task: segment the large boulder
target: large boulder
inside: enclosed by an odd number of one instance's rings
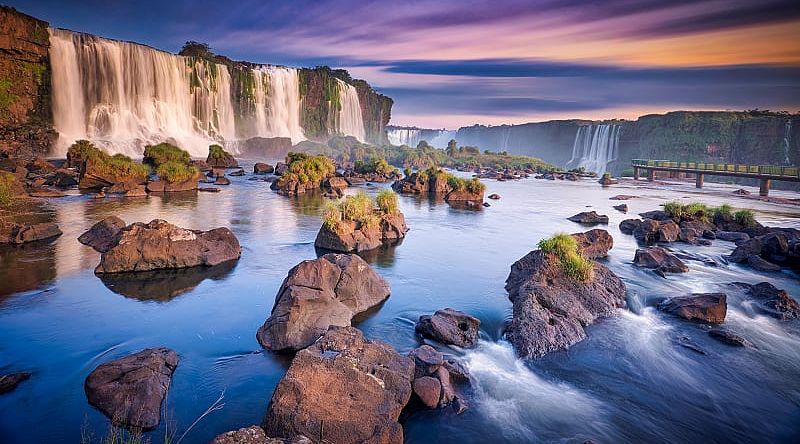
[[[777,272],[781,271],[781,267],[778,265],[768,261],[764,259],[761,256],[753,255],[747,258],[747,264],[752,268],[758,271],[765,272]]]
[[[638,219],[626,219],[619,223],[619,228],[622,233],[627,234],[633,234],[636,229],[638,228],[642,221]]]
[[[625,305],[626,286],[621,279],[602,264],[593,263],[593,277],[587,281],[576,280],[566,274],[558,257],[535,250],[513,264],[505,286],[513,305],[513,318],[505,334],[522,358],[537,357],[556,350],[567,348],[586,337],[585,328],[599,318],[611,315],[616,309]]]
[[[762,310],[771,316],[781,320],[787,320],[800,319],[800,303],[789,295],[787,291],[778,288],[768,282],[762,282],[754,285],[743,283],[734,283],[734,285],[739,286],[745,289],[747,294],[757,301],[760,305]]]
[[[377,248],[387,243],[391,243],[403,238],[408,230],[403,214],[399,211],[393,214],[385,214],[380,216],[380,223],[376,226],[371,227],[356,221],[340,221],[334,226],[322,225],[315,240],[315,247],[326,250],[341,252],[362,252]]]
[[[115,238],[117,242],[102,254],[100,264],[95,268],[95,273],[110,273],[185,268],[197,266],[212,266],[238,259],[242,253],[237,237],[227,228],[221,227],[207,231],[191,230],[175,226],[163,220],[156,219],[146,224],[139,222],[129,225],[121,230]]]
[[[752,238],[739,243],[729,257],[730,261],[739,263],[747,261],[752,255],[760,255],[762,248],[761,240],[757,238]]]
[[[158,425],[161,415],[161,406],[171,383],[172,375],[178,364],[178,355],[172,350],[165,348],[144,349],[145,350],[123,358],[101,364],[87,377],[84,388],[89,402],[112,420],[115,425],[147,430],[155,429]]]
[[[258,174],[261,175],[266,174],[270,174],[274,172],[274,167],[269,164],[260,162],[258,162],[254,164],[254,174]]]
[[[480,320],[457,310],[449,308],[436,311],[433,315],[424,315],[420,317],[414,329],[423,336],[430,338],[445,344],[450,344],[468,348],[475,346],[478,338]]]
[[[588,212],[582,212],[572,216],[568,218],[568,220],[582,224],[587,225],[608,224],[609,220],[608,216],[599,214],[595,211]]]
[[[670,313],[688,320],[695,320],[718,324],[724,322],[727,310],[727,296],[723,293],[697,293],[690,295],[670,298],[659,304],[659,309]]]
[[[661,225],[660,222],[654,219],[643,219],[634,229],[632,234],[633,234],[637,241],[646,244],[651,244],[657,242],[659,239],[659,229]]]
[[[0,245],[5,244],[21,244],[52,239],[61,235],[62,233],[57,224],[53,223],[24,224],[14,223],[6,223],[0,220]]]
[[[593,229],[582,233],[574,233],[570,235],[576,240],[580,254],[589,259],[593,259],[607,257],[609,250],[613,248],[613,238],[608,231],[601,229]]]
[[[744,242],[750,239],[750,236],[746,233],[740,232],[722,231],[718,231],[714,234],[716,234],[716,238],[725,241],[733,242],[737,244]]]
[[[288,438],[300,435],[319,438],[332,443],[403,443],[403,430],[398,421],[401,411],[411,398],[415,364],[411,358],[398,354],[391,346],[382,342],[365,340],[361,331],[351,327],[332,327],[322,338],[295,356],[287,372],[274,391],[263,425],[268,436]]]
[[[681,230],[678,224],[671,220],[666,221],[662,221],[659,226],[657,230],[658,236],[658,242],[664,242],[668,243],[678,241],[681,231]]]
[[[31,377],[31,373],[25,372],[19,372],[8,374],[0,375],[0,394],[4,394],[12,391],[21,383]]]
[[[120,218],[116,216],[110,216],[96,223],[79,237],[78,241],[83,244],[91,247],[97,251],[103,253],[110,249],[119,241],[115,238],[127,224]]]
[[[655,269],[662,272],[680,273],[689,271],[688,267],[684,264],[682,260],[662,247],[650,247],[636,250],[633,263],[639,267],[646,268]]]
[[[238,163],[233,155],[224,150],[220,145],[211,145],[209,148],[209,153],[206,160],[207,165],[213,168],[233,168],[238,167]]]
[[[318,259],[304,261],[291,269],[279,290],[270,316],[257,332],[257,339],[263,347],[273,350],[299,350],[312,344],[332,326],[349,326],[353,317],[382,303],[391,294],[388,282],[381,277],[359,256],[346,254],[327,254]]]

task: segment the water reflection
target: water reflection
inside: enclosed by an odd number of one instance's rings
[[[15,246],[0,247],[0,283],[0,302],[3,297],[14,293],[36,289],[48,284],[56,278],[55,251],[52,239]]]
[[[371,265],[381,268],[389,268],[395,263],[395,250],[402,244],[403,239],[388,241],[380,247],[370,250],[355,253]],[[341,253],[341,252],[320,248],[315,246],[315,251],[318,258],[326,254],[333,253]]]
[[[237,261],[232,261],[212,267],[196,267],[173,270],[160,270],[130,273],[109,273],[97,275],[105,286],[115,293],[134,299],[142,301],[168,302],[179,296],[191,291],[206,279],[219,280],[225,279],[232,270],[236,267]]]

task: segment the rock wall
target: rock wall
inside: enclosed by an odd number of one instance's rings
[[[0,6],[0,156],[18,156],[27,157],[39,154],[46,154],[56,135],[52,127],[52,116],[50,102],[50,73],[48,57],[49,41],[46,22],[23,14],[10,7]]]

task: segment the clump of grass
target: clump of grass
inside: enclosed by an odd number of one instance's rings
[[[377,205],[382,212],[386,214],[396,214],[398,210],[398,199],[397,194],[390,190],[384,190],[379,192],[376,198]]]
[[[14,183],[16,179],[13,174],[6,172],[0,172],[0,208],[7,208],[11,206],[15,199],[14,192]]]
[[[162,179],[169,183],[178,183],[197,179],[200,175],[200,171],[194,166],[176,161],[168,161],[158,166],[155,173]]]
[[[374,202],[365,192],[359,192],[357,194],[345,197],[341,202],[339,207],[342,213],[343,220],[354,221],[358,221],[371,214],[374,207]]]
[[[354,164],[354,169],[357,173],[364,174],[372,173],[384,175],[388,175],[396,169],[390,165],[383,157],[374,157],[367,161],[357,160]]]
[[[289,181],[296,180],[301,184],[312,183],[320,184],[322,180],[335,174],[335,165],[330,159],[323,155],[310,155],[303,153],[290,153],[286,156],[286,163],[288,166],[288,171],[278,179],[278,185],[282,185]]]
[[[684,214],[684,205],[676,201],[671,201],[673,202],[668,202],[663,205],[664,210],[667,215],[674,219],[681,219]]]
[[[70,146],[67,153],[67,157],[72,165],[78,162],[84,161],[91,156],[101,151],[89,141],[84,139],[78,140]]]
[[[564,233],[559,233],[549,238],[539,241],[538,247],[543,253],[555,255],[559,260],[561,267],[565,274],[571,278],[580,281],[589,281],[593,276],[593,263],[579,254],[577,243],[571,235]]]
[[[69,148],[68,157],[71,161],[73,160],[90,162],[93,173],[112,177],[118,181],[134,181],[143,182],[150,175],[150,169],[148,165],[142,164],[134,161],[129,157],[122,154],[116,154],[111,156],[95,146],[90,142],[86,140],[78,140]]]
[[[229,155],[222,146],[215,144],[209,145],[209,153],[208,158],[213,159],[222,159]]]
[[[152,165],[153,167],[157,167],[168,162],[175,162],[184,164],[188,164],[191,159],[188,152],[174,145],[167,143],[161,143],[156,145],[149,145],[145,146],[143,162]]]
[[[752,210],[747,209],[743,209],[735,212],[733,216],[735,221],[740,225],[746,228],[752,227],[756,225],[756,221]]]
[[[718,207],[713,209],[713,215],[715,219],[729,220],[733,220],[733,208],[727,204],[723,204]]]

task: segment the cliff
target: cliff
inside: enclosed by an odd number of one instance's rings
[[[0,155],[9,156],[29,156],[39,154],[46,154],[55,136],[52,126],[52,116],[50,102],[50,70],[48,58],[49,41],[46,22],[23,14],[10,7],[0,6]]]

